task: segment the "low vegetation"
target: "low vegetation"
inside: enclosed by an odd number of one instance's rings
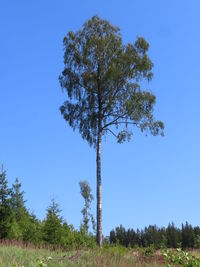
[[[96,249],[95,225],[95,221],[90,209],[90,205],[93,198],[89,184],[85,181],[80,182],[80,192],[84,199],[84,207],[81,212],[83,216],[83,219],[79,229],[75,229],[72,224],[68,224],[66,220],[61,217],[59,206],[53,199],[46,211],[46,217],[42,220],[38,220],[36,216],[30,213],[26,207],[24,197],[24,193],[21,188],[21,184],[17,178],[14,184],[9,189],[6,173],[3,169],[0,175],[0,241],[5,240],[15,240],[20,241],[26,244],[30,243],[38,247],[45,246],[49,246],[52,248],[59,248],[64,250],[89,249]],[[119,245],[128,248],[137,248],[137,247],[149,249],[178,248],[187,249],[200,248],[200,226],[193,227],[186,222],[181,229],[177,228],[173,223],[169,224],[167,228],[164,227],[160,228],[155,225],[147,227],[141,230],[130,229],[126,230],[122,225],[111,231],[109,236],[103,238],[103,245]],[[89,230],[90,228],[94,230],[91,233]]]
[[[171,267],[200,267],[200,254],[198,250],[193,250],[189,252],[181,250],[180,248],[176,249],[172,249],[154,250],[152,246],[148,248],[126,248],[118,245],[116,246],[104,246],[100,251],[98,248],[92,249],[84,249],[67,251],[57,250],[53,250],[49,248],[35,248],[29,244],[28,246],[22,243],[8,241],[10,242],[3,242],[0,246],[0,267],[7,267],[9,266],[14,267],[72,267],[77,266],[81,267],[92,266],[111,266],[127,267],[131,266],[138,267],[158,267],[162,266]]]
[[[104,247],[100,250],[98,249],[76,250],[65,252],[58,250],[54,251],[47,249],[39,249],[28,247],[28,248],[21,246],[3,244],[0,248],[0,267],[6,267],[10,266],[15,267],[56,267],[91,266],[125,266],[139,266],[137,267],[146,266],[162,266],[163,259],[163,255],[149,256],[146,255],[140,251],[137,251],[118,246],[116,247]]]
[[[200,257],[194,256],[193,254],[186,251],[183,251],[179,248],[175,249],[177,250],[167,250],[162,253],[162,254],[164,257],[164,261],[166,266],[169,267],[175,266],[192,267],[199,267],[200,265]]]
[[[95,223],[92,215],[90,212],[90,204],[93,198],[89,185],[86,181],[80,182],[80,192],[84,199],[84,207],[82,211],[83,220],[79,230],[75,229],[73,225],[69,225],[61,216],[59,206],[53,199],[46,211],[46,217],[42,220],[38,220],[35,215],[29,213],[25,205],[24,195],[18,178],[10,189],[7,182],[6,173],[3,168],[0,177],[0,267],[38,267],[91,266],[118,266],[153,267],[166,266],[170,267],[175,266],[191,267],[200,266],[200,259],[197,251],[186,252],[186,249],[200,248],[200,227],[193,227],[187,223],[180,229],[171,224],[166,228],[159,228],[156,226],[149,226],[142,230],[125,229],[123,226],[118,227],[111,231],[109,237],[104,237],[102,250],[97,247],[95,235]],[[90,224],[93,225],[93,232],[89,232]]]

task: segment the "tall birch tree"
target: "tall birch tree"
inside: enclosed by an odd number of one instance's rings
[[[143,132],[149,132],[155,136],[160,134],[163,135],[164,125],[162,121],[155,120],[153,110],[156,99],[155,95],[148,90],[142,89],[141,85],[143,80],[151,81],[153,74],[152,69],[153,65],[147,53],[150,45],[142,37],[138,37],[134,43],[123,43],[119,28],[112,25],[106,20],[104,20],[96,15],[89,20],[77,31],[69,31],[63,40],[64,50],[64,69],[59,78],[60,84],[63,90],[67,92],[67,99],[60,108],[60,110],[64,118],[74,130],[78,129],[83,139],[96,149],[97,179],[97,242],[100,248],[102,245],[102,207],[101,184],[101,145],[103,135],[110,133],[121,143],[126,140],[130,140],[134,127],[138,128]]]

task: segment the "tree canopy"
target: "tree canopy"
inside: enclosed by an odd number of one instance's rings
[[[126,139],[130,139],[132,133],[128,126],[133,125],[141,129],[141,131],[149,131],[154,135],[163,134],[164,124],[160,121],[155,120],[153,114],[153,108],[157,98],[149,91],[142,90],[140,83],[141,79],[151,80],[153,76],[152,68],[153,64],[147,54],[150,45],[142,37],[138,37],[134,44],[131,43],[123,44],[119,28],[111,25],[108,21],[101,19],[96,15],[92,19],[85,23],[79,31],[75,32],[70,31],[63,40],[65,50],[64,57],[64,69],[59,79],[62,88],[66,90],[69,98],[60,108],[62,114],[65,119],[73,129],[78,128],[83,138],[87,140],[90,145],[96,145],[98,130],[98,123],[99,109],[101,109],[102,135],[111,132],[117,139],[120,144]],[[114,132],[113,127],[118,131]]]

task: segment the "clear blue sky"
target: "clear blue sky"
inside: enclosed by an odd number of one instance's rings
[[[102,150],[103,227],[104,234],[108,234],[112,228],[122,223],[125,227],[140,228],[150,224],[165,226],[173,220],[178,227],[187,220],[194,225],[200,224],[199,206],[200,202],[200,143],[199,139],[200,129],[199,121],[200,113],[200,31],[199,0],[164,0],[141,1],[129,0],[92,0],[56,1],[50,0],[20,1],[0,1],[0,150],[0,162],[5,164],[10,185],[17,176],[22,183],[28,208],[34,211],[39,218],[44,218],[45,210],[53,196],[60,204],[67,222],[79,227],[81,218],[80,211],[83,205],[79,190],[78,182],[83,179],[88,180],[95,196],[96,190],[96,160],[95,151],[76,133],[66,124],[59,112],[59,107],[67,97],[61,92],[58,77],[63,68],[63,51],[62,40],[67,31],[79,29],[86,20],[96,14],[119,26],[125,42],[134,42],[137,35],[143,36],[150,44],[150,56],[154,64],[154,78],[148,88],[157,95],[157,103],[155,109],[156,117],[165,121],[165,138],[146,136],[135,130],[132,141],[119,146],[111,135],[103,141]],[[95,203],[92,208],[95,214]]]

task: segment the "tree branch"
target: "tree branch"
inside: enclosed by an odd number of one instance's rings
[[[131,122],[127,121],[129,122],[123,121],[119,122],[116,123],[118,124],[124,124],[122,123],[127,124],[132,124],[137,125],[137,123],[135,122]]]
[[[107,130],[112,133],[113,136],[117,138],[118,138],[116,134],[111,130],[108,128],[104,129]]]
[[[118,119],[121,119],[126,115],[128,114],[126,113],[124,114],[120,116],[119,116],[109,123],[108,123],[105,125],[104,125],[102,129],[103,129],[111,125],[116,124],[116,123]]]

